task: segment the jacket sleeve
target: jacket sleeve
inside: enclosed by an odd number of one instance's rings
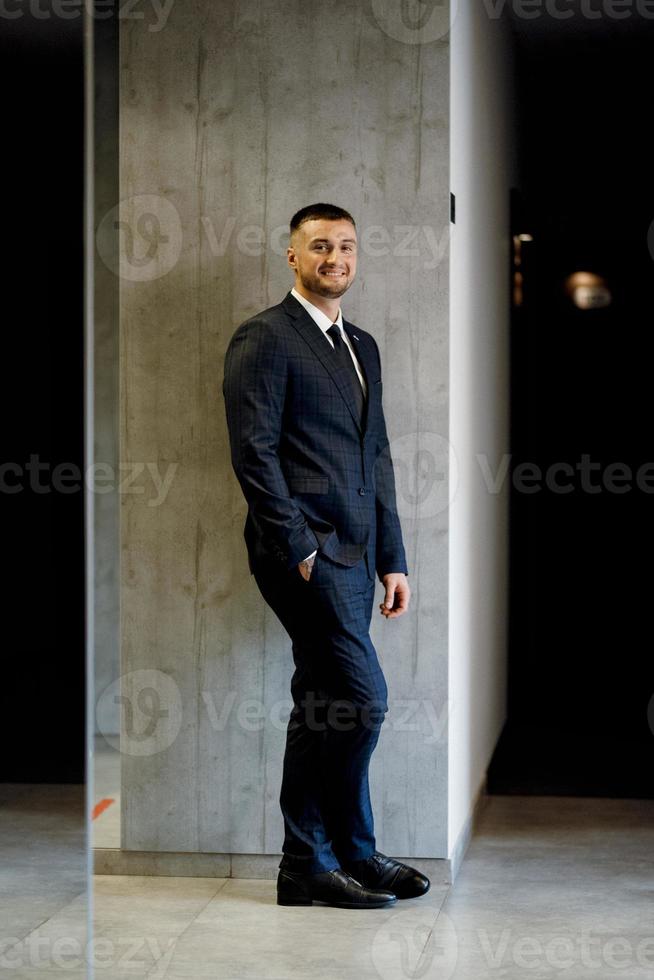
[[[408,576],[408,570],[399,517],[397,511],[395,477],[384,415],[382,406],[379,435],[376,448],[375,476],[376,498],[376,569],[379,580],[383,581],[383,575],[393,572],[402,572]],[[381,361],[378,347],[375,342],[381,377]]]
[[[263,537],[264,544],[283,558],[288,568],[292,568],[318,547],[318,541],[294,499],[290,495],[278,456],[287,381],[287,360],[283,343],[272,327],[264,322],[252,320],[238,327],[229,344],[225,356],[223,390],[233,467],[247,502],[251,516]]]

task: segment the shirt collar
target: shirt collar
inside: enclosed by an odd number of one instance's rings
[[[342,334],[344,333],[342,312],[340,308],[336,320],[332,321],[324,312],[310,302],[293,287],[290,292],[301,304],[325,334],[328,330],[334,321],[337,323]]]

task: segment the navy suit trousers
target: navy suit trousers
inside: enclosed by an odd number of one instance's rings
[[[388,705],[388,688],[369,633],[376,582],[374,576],[374,554],[366,554],[355,566],[338,565],[319,550],[308,582],[296,567],[281,570],[278,561],[263,559],[254,570],[254,576],[263,597],[276,614],[291,639],[295,669],[291,682],[293,705],[288,722],[280,799],[285,831],[281,867],[310,874],[335,869],[347,861],[368,857],[376,848],[367,770]]]

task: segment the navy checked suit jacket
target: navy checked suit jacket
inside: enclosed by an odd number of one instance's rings
[[[282,302],[241,323],[231,338],[225,356],[223,388],[233,467],[249,507],[244,530],[251,573],[263,556],[274,556],[289,570],[317,548],[335,562],[349,567],[360,561],[369,546],[379,580],[388,572],[408,572],[396,502],[395,480],[382,404],[381,364],[378,346],[372,335],[343,319],[343,327],[352,343],[368,385],[363,424],[358,419],[352,386],[357,379],[341,364],[330,343],[308,312],[289,292]]]

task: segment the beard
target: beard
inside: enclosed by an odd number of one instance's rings
[[[343,295],[351,285],[352,279],[345,276],[332,281],[328,278],[322,277],[317,274],[308,274],[300,272],[300,279],[302,284],[306,289],[315,294],[327,298],[337,298]]]

